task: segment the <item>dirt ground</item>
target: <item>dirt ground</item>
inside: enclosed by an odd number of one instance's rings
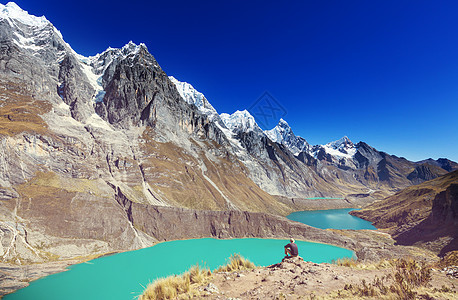
[[[393,269],[388,267],[379,269],[373,269],[369,266],[362,269],[355,267],[340,266],[335,264],[305,262],[298,258],[292,258],[271,266],[267,267],[228,273],[214,273],[211,283],[200,287],[201,295],[197,298],[234,300],[238,299],[317,299],[340,298],[338,291],[345,292],[344,287],[350,284],[360,286],[363,280],[368,283],[373,282],[376,277],[380,278],[393,273]],[[421,299],[458,299],[458,279],[447,275],[441,271],[433,269],[431,274],[432,278],[428,290],[441,289],[445,286],[452,292],[434,294],[433,298],[417,298]],[[358,298],[353,294],[345,299]]]

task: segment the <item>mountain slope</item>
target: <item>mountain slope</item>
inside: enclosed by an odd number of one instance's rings
[[[247,177],[247,170],[226,147],[229,143],[219,127],[181,97],[175,86],[143,45],[128,44],[121,49],[110,48],[102,54],[87,58],[77,55],[63,40],[60,34],[48,20],[28,15],[13,3],[1,7],[0,38],[2,48],[0,69],[1,107],[2,115],[0,171],[1,221],[0,255],[4,261],[41,261],[53,257],[71,257],[90,253],[141,248],[152,244],[156,238],[136,228],[119,202],[125,198],[136,203],[165,206],[220,210],[266,211],[285,215],[290,209],[262,190]]]
[[[454,171],[438,178],[413,186],[407,188],[384,200],[372,204],[359,211],[351,212],[357,216],[366,219],[374,223],[377,228],[386,229],[392,234],[399,244],[406,245],[419,245],[432,250],[442,255],[449,251],[458,250],[458,171]]]

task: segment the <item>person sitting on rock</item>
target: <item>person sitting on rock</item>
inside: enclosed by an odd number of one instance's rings
[[[298,247],[296,243],[295,245],[295,241],[292,237],[290,240],[290,243],[284,246],[285,250],[285,255],[288,256],[293,257],[297,257],[298,255]]]

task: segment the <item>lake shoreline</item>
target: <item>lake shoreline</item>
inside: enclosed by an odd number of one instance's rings
[[[239,239],[223,239],[205,238],[197,239],[163,242],[151,247],[134,251],[130,251],[111,256],[106,256],[73,266],[70,271],[47,277],[31,283],[30,286],[6,297],[6,299],[49,299],[59,299],[63,296],[69,300],[106,298],[115,300],[128,299],[132,295],[137,295],[143,291],[142,287],[158,278],[182,274],[191,266],[197,264],[214,270],[227,263],[227,259],[236,252],[247,258],[258,266],[268,266],[276,263],[284,257],[283,246],[289,242],[285,239],[261,239],[257,238]],[[340,259],[354,257],[354,251],[326,244],[296,241],[304,256],[315,263],[330,262]],[[127,278],[124,274],[130,274]],[[208,248],[213,251],[207,252]]]
[[[309,211],[300,211],[294,212],[286,216],[289,220],[295,221],[318,228],[325,229],[343,229],[364,230],[362,229],[371,230],[377,230],[377,228],[370,222],[352,215],[349,213],[360,209],[358,208],[342,208],[340,209],[330,209]]]
[[[16,265],[0,263],[0,271],[3,275],[0,287],[0,298],[6,295],[28,286],[31,281],[37,280],[46,276],[62,272],[68,271],[72,265],[83,263],[94,258],[85,258],[69,260],[30,264],[31,265]],[[371,233],[371,230],[363,230],[359,234],[354,230],[331,230],[343,235],[349,235],[359,243],[362,243],[365,253],[377,252],[383,249],[389,252],[393,251],[391,256],[384,255],[384,258],[400,257],[412,255],[415,251],[414,247],[394,246],[391,242],[392,240],[390,236],[381,232],[375,232]],[[430,261],[435,261],[434,255],[425,251],[418,251],[423,253],[419,255],[423,260]],[[363,260],[372,261],[373,255],[367,255]],[[98,256],[101,257],[117,254],[112,252]],[[373,234],[383,238],[374,238]],[[351,250],[357,253],[356,249],[346,248]],[[286,240],[289,237],[278,238]],[[119,251],[118,253],[133,251]],[[320,242],[313,241],[315,244]]]
[[[286,205],[292,209],[290,213],[300,211],[310,211],[321,210],[334,209],[357,208],[361,208],[380,199],[369,195],[363,197],[349,196],[342,198],[333,197],[316,199],[314,198],[290,198],[282,196],[276,196],[278,200]]]
[[[291,236],[299,240],[328,244],[349,249],[355,252],[358,258],[362,260],[377,260],[381,258],[400,257],[410,253],[408,247],[394,246],[394,241],[388,236],[380,232],[372,232],[365,230],[359,232],[352,230],[325,230],[316,228],[300,223],[289,220],[284,217],[260,213],[254,213],[234,211],[202,211],[176,208],[144,206],[140,205],[132,212],[142,214],[135,216],[144,227],[153,229],[158,242],[165,241],[195,238],[217,238],[221,239],[236,238],[270,238],[289,239]],[[0,291],[0,295],[10,293],[27,285],[30,280],[66,270],[70,266],[77,263],[86,261],[89,257],[81,257],[81,259],[42,263],[20,266],[12,264],[0,264],[0,272],[9,280],[3,280],[3,286]],[[135,249],[117,250],[121,252],[129,251]],[[174,220],[180,220],[179,228]],[[37,271],[29,272],[29,268]]]

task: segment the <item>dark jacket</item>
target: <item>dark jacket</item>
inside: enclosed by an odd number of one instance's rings
[[[293,256],[297,256],[298,254],[298,246],[294,243],[290,243],[288,244],[283,247],[287,248],[291,249],[290,250],[291,255]]]

